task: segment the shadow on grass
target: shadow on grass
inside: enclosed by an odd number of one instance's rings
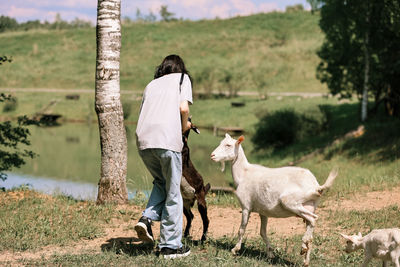
[[[250,245],[246,245],[246,243],[242,243],[242,246],[240,251],[236,257],[245,257],[252,258],[263,261],[269,264],[276,265],[293,266],[299,266],[299,264],[288,260],[283,253],[277,250],[273,250],[269,253],[273,256],[268,258],[266,251],[257,247]],[[212,240],[208,240],[208,244],[215,247],[217,249],[227,250],[230,254],[232,249],[235,245],[234,240],[224,239],[220,239],[216,240],[210,239]]]
[[[336,153],[340,153],[349,158],[361,157],[363,161],[373,163],[384,161],[393,161],[400,158],[400,134],[400,120],[397,118],[389,117],[385,115],[382,109],[375,114],[370,114],[368,120],[363,124],[365,128],[365,133],[361,136],[357,138],[352,138],[343,142],[341,146],[337,146],[332,149],[326,154],[326,158],[329,159]],[[339,132],[342,135],[362,124],[359,120],[354,120],[353,116],[358,116],[358,110],[359,108],[357,104],[353,104],[346,107],[336,106],[332,106],[324,107],[328,110],[332,117],[332,124],[329,129],[335,128],[337,124]]]
[[[369,118],[365,123],[361,123],[359,117],[359,104],[353,104],[329,105],[321,105],[320,108],[327,118],[326,130],[319,135],[309,136],[291,145],[281,149],[261,151],[257,153],[257,158],[262,159],[269,157],[284,159],[288,156],[292,156],[296,160],[307,154],[317,151],[324,153],[326,159],[329,159],[335,155],[340,154],[351,159],[355,157],[360,157],[364,160],[372,163],[382,161],[393,161],[400,158],[400,134],[400,119],[389,117],[385,115],[383,110],[378,110],[377,114],[370,114]],[[343,137],[348,133],[357,129],[359,125],[364,125],[365,129],[365,133],[360,137],[347,139],[340,142],[339,145],[332,145],[334,141]]]
[[[130,238],[122,237],[118,237],[116,238],[112,238],[107,240],[106,243],[102,244],[101,247],[102,251],[113,251],[117,254],[121,254],[122,253],[127,254],[133,256],[144,255],[148,255],[154,253],[155,253],[154,247],[152,243],[142,243],[139,239],[134,237]]]

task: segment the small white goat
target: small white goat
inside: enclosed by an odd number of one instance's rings
[[[364,267],[368,266],[368,264],[372,258],[377,258],[382,259],[384,267],[388,266],[388,262],[390,261],[394,263],[396,267],[400,267],[399,261],[400,253],[400,229],[396,228],[390,229],[376,229],[372,231],[368,234],[362,238],[361,232],[356,235],[348,236],[344,234],[341,234],[347,241],[345,252],[349,253],[355,251],[359,249],[364,249],[364,261],[362,265]]]
[[[238,235],[238,242],[231,252],[235,254],[240,250],[243,236],[247,225],[250,214],[252,211],[259,213],[261,220],[260,234],[267,246],[267,253],[269,253],[270,245],[266,234],[266,230],[268,217],[282,218],[296,216],[303,218],[306,223],[306,231],[302,239],[302,247],[301,254],[305,254],[304,266],[309,266],[311,248],[312,236],[317,215],[314,213],[318,203],[318,201],[324,190],[328,189],[333,183],[337,175],[337,171],[331,171],[324,185],[320,186],[314,176],[309,170],[297,167],[268,168],[260,165],[252,164],[248,162],[240,143],[245,139],[242,135],[237,141],[226,134],[220,145],[211,153],[211,159],[218,162],[232,161],[232,174],[234,182],[236,186],[236,194],[240,202],[242,209],[242,219]]]

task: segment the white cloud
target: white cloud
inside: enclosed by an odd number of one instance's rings
[[[259,10],[262,12],[268,12],[277,11],[281,10],[277,4],[275,3],[261,3],[259,6]]]
[[[17,7],[13,5],[14,6],[9,7],[9,8],[6,14],[11,17],[25,17],[23,18],[30,17],[39,16],[42,14],[41,10],[34,8],[25,8]]]
[[[46,21],[50,22],[54,22],[56,15],[59,14],[63,20],[71,21],[77,18],[88,21],[95,22],[95,18],[88,15],[75,10],[69,11],[65,10],[55,11],[48,11],[35,8],[23,8],[11,6],[7,12],[6,15],[10,17],[17,18],[21,21],[34,20],[39,20],[43,22]]]
[[[182,5],[186,7],[207,8],[205,7],[212,5],[210,4],[215,3],[215,1],[209,0],[186,0],[184,1],[183,1]],[[174,2],[176,1],[171,1]],[[223,1],[218,1],[221,2]]]
[[[213,18],[217,17],[222,18],[226,18],[239,15],[249,15],[262,12],[268,12],[276,10],[280,10],[277,2],[262,2],[257,4],[255,0],[221,0],[217,1],[211,0],[186,0],[178,4],[174,4],[180,2],[176,0],[171,0],[167,1],[164,1],[164,4],[168,5],[169,9],[177,9],[171,11],[175,12],[179,18],[179,16],[193,18]]]
[[[160,8],[162,5],[166,5],[166,4],[162,2],[164,1],[152,0],[154,1],[149,1],[150,3],[149,7],[147,8],[151,11],[156,14],[158,14],[160,10]]]
[[[210,8],[210,13],[212,16],[213,17],[223,18],[227,18],[231,16],[231,7],[226,3],[221,5],[216,5]]]
[[[257,8],[255,4],[250,0],[231,0],[232,4],[232,5],[235,9],[235,15],[249,15],[253,13],[257,13]]]
[[[53,7],[58,8],[62,7],[77,8],[96,8],[97,6],[97,0],[64,0],[60,1],[50,0],[18,0],[14,2],[20,3],[20,5],[32,6],[37,7]]]

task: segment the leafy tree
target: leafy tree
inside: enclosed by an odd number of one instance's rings
[[[12,58],[10,58],[6,56],[0,56],[0,64],[1,66],[3,62],[12,62]]]
[[[137,8],[136,11],[136,21],[143,21],[144,19],[144,18],[139,8]]]
[[[151,11],[150,11],[148,15],[144,16],[144,21],[149,22],[155,22],[157,19],[156,15]]]
[[[8,177],[4,172],[9,171],[13,168],[18,168],[25,164],[25,158],[33,158],[35,155],[35,153],[29,150],[25,149],[20,149],[20,144],[26,145],[30,145],[29,137],[30,133],[28,128],[24,127],[28,125],[37,124],[26,117],[26,116],[18,117],[17,125],[16,125],[10,121],[5,121],[0,123],[0,180],[4,180]],[[9,95],[5,95],[4,93],[0,93],[0,103],[7,101],[12,101],[13,98]],[[6,56],[0,56],[0,65],[5,62],[12,62],[12,59]]]
[[[311,8],[311,12],[312,14],[316,11],[320,9],[322,5],[322,1],[320,0],[308,0],[306,1],[310,4]]]
[[[383,74],[381,77],[381,84],[380,91],[376,100],[377,103],[384,102],[387,113],[392,116],[400,117],[400,2],[396,1],[382,0],[376,9],[377,16],[379,16],[380,20],[372,22],[380,39],[377,40],[373,39],[371,41],[378,58],[380,59],[382,63],[378,71]]]
[[[160,9],[160,15],[162,19],[162,21],[166,21],[166,22],[174,20],[176,20],[176,18],[174,18],[174,13],[168,11],[168,7],[166,5],[162,5]]]
[[[286,8],[286,12],[290,13],[291,12],[295,12],[304,11],[304,8],[302,4],[295,4],[297,5],[287,6]]]
[[[0,32],[3,32],[7,30],[13,30],[17,28],[18,26],[18,22],[13,18],[12,18],[5,16],[0,16]]]
[[[322,1],[320,26],[326,36],[324,43],[318,52],[321,62],[317,69],[317,77],[327,85],[332,94],[338,94],[342,97],[349,98],[355,93],[362,102],[362,120],[366,120],[366,105],[369,97],[373,97],[375,101],[375,107],[371,110],[376,110],[379,103],[391,101],[392,113],[396,114],[399,105],[398,96],[400,88],[397,80],[400,73],[399,33],[400,29],[398,20],[400,13],[398,1],[386,0],[355,0],[351,1],[333,0]],[[388,96],[390,91],[394,97]]]
[[[10,121],[1,122],[0,125],[0,179],[4,181],[7,177],[4,171],[9,171],[13,168],[18,168],[25,164],[25,158],[33,158],[36,154],[29,150],[20,148],[19,144],[30,145],[29,136],[30,134],[29,129],[24,127],[33,123],[26,117],[19,117],[18,120],[17,125],[15,125]],[[2,102],[9,97],[1,93],[0,98],[0,102]]]

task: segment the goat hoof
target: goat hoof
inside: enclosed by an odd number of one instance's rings
[[[302,246],[300,253],[300,255],[304,255],[306,252],[307,254],[307,252],[309,248],[308,247],[308,243],[306,244],[303,243]]]
[[[236,256],[237,255],[237,251],[234,247],[231,251],[232,255]]]

